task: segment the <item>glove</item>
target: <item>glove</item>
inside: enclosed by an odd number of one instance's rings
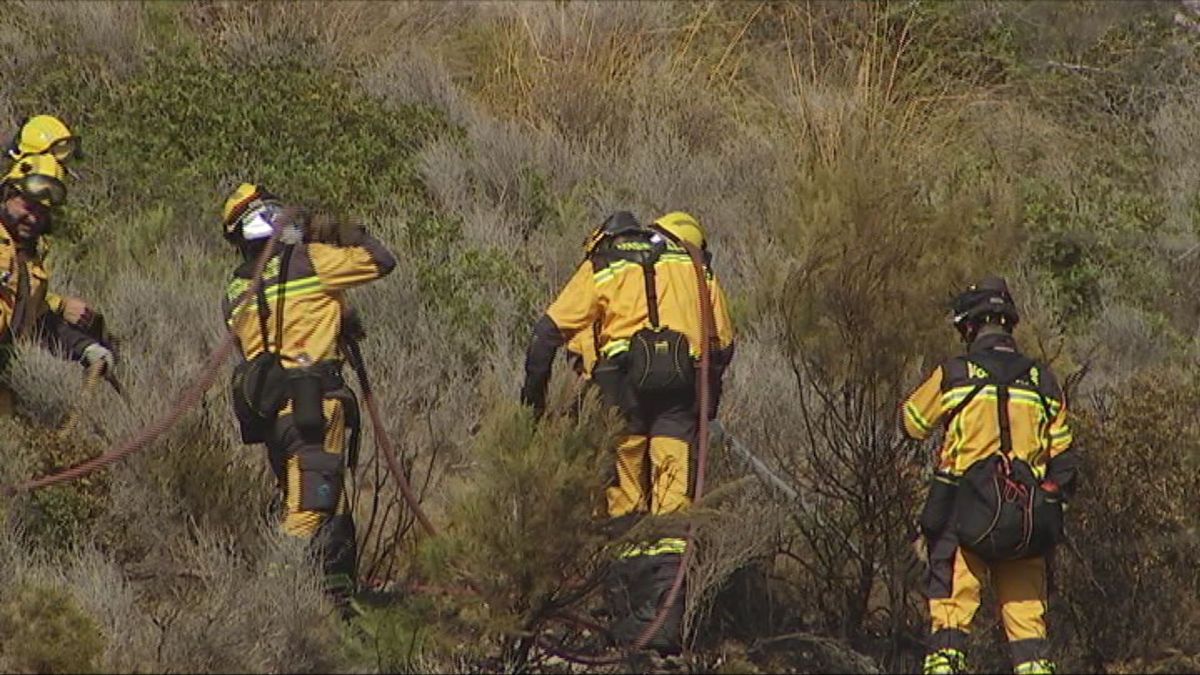
[[[359,342],[366,337],[366,333],[358,313],[354,308],[347,308],[342,316],[342,321],[341,336],[348,340]]]
[[[81,359],[84,366],[90,368],[94,363],[103,362],[106,371],[110,371],[115,364],[115,357],[112,351],[103,345],[98,343],[93,343],[84,349]]]
[[[328,214],[320,213],[315,216],[306,225],[304,229],[304,242],[335,243],[337,236],[337,225]]]
[[[546,393],[544,387],[539,387],[535,385],[527,380],[521,390],[520,399],[522,404],[533,408],[535,420],[539,420],[544,416],[546,405],[545,399]]]
[[[338,222],[331,215],[322,213],[315,215],[305,229],[305,241],[324,243],[336,246],[356,246],[361,244],[365,235],[365,231],[362,225],[348,222]]]
[[[62,315],[64,320],[68,323],[85,330],[92,324],[97,314],[87,305],[85,301],[79,298],[69,296],[63,298],[62,309]]]
[[[366,236],[366,231],[363,225],[356,223],[345,222],[339,225],[338,236],[339,242],[341,246],[361,246]]]

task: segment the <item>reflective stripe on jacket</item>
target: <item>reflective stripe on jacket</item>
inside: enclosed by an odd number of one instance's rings
[[[640,265],[623,259],[604,260],[593,256],[581,264],[545,313],[568,341],[584,330],[593,331],[593,323],[598,321],[598,344],[592,345],[601,355],[612,356],[628,348],[628,340],[636,331],[649,325],[644,272]],[[658,296],[660,324],[686,335],[694,351],[699,349],[701,329],[695,271],[690,257],[679,248],[668,248],[655,265],[655,279]],[[725,295],[716,276],[709,271],[708,276],[716,330],[716,348],[723,351],[734,343],[734,333]]]
[[[297,244],[292,252],[285,284],[280,284],[281,247],[269,261],[264,272],[264,290],[269,311],[266,324],[271,350],[277,347],[276,323],[278,298],[282,295],[284,304],[283,311],[282,351],[285,367],[295,367],[339,358],[338,344],[344,308],[344,290],[376,280],[391,272],[395,265],[395,257],[377,240],[367,234],[362,245],[341,247],[322,243]],[[237,338],[244,357],[250,360],[264,349],[256,299],[248,294],[255,261],[247,261],[236,270],[221,304],[227,325]]]
[[[1020,357],[1012,336],[993,334],[977,339],[966,355],[952,358],[940,366],[904,401],[901,412],[903,429],[908,436],[920,440],[927,438],[936,427],[948,425],[938,459],[938,472],[958,477],[978,460],[1000,451],[1000,422],[996,386],[990,384],[983,387],[952,420],[947,417],[988,375],[988,364],[996,359]],[[1012,456],[1027,461],[1039,476],[1043,475],[1050,460],[1066,452],[1073,442],[1063,393],[1050,369],[1035,363],[1028,373],[1009,386],[1008,412],[1012,439]]]

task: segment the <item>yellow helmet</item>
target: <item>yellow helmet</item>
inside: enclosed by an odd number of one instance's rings
[[[80,141],[60,119],[49,115],[37,115],[23,121],[9,150],[9,155],[15,159],[37,155],[51,155],[61,163],[80,155]]]
[[[63,182],[64,170],[61,164],[51,155],[41,154],[24,157],[15,162],[3,180],[3,184],[12,188],[27,198],[46,207],[55,207],[60,205],[66,200],[66,188]]]
[[[673,236],[678,240],[685,241],[701,249],[705,248],[706,242],[704,230],[695,217],[684,212],[676,211],[664,215],[654,221],[654,225]]]
[[[265,215],[264,210],[272,208],[279,209],[281,205],[277,198],[261,186],[248,183],[239,184],[225,201],[222,212],[222,223],[224,235],[227,240],[234,241],[241,239],[258,239],[270,235],[270,215],[256,220],[255,216]],[[247,223],[252,223],[253,232],[246,229]],[[265,227],[258,227],[265,223]]]

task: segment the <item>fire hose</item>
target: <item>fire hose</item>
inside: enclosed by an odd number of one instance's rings
[[[691,258],[696,274],[701,315],[701,355],[699,369],[697,464],[693,499],[698,500],[703,493],[709,441],[709,422],[708,411],[711,405],[711,370],[712,346],[715,336],[715,324],[705,264],[700,250],[686,242],[679,242]],[[439,533],[423,510],[399,461],[385,429],[358,343],[352,340],[345,340],[348,359],[359,381],[376,440],[385,457],[385,461],[405,500],[425,532],[431,537]],[[585,665],[614,665],[624,662],[630,653],[641,651],[662,627],[668,614],[679,599],[686,573],[694,556],[695,524],[689,524],[685,540],[685,550],[671,585],[654,618],[626,651],[614,655],[600,656],[575,653],[557,646],[544,636],[539,636],[537,644],[551,655]],[[558,620],[579,624],[577,617],[555,616]]]
[[[198,376],[178,394],[163,416],[112,450],[63,470],[0,488],[0,494],[9,496],[79,479],[108,467],[143,449],[175,425],[184,414],[200,402],[203,395],[214,383],[220,366],[229,358],[235,348],[235,336],[229,331],[210,353]],[[705,264],[700,250],[686,242],[680,242],[693,262],[698,284],[701,314],[701,354],[699,370],[697,469],[693,498],[698,500],[703,493],[709,437],[708,411],[711,404],[710,373],[715,326]],[[427,534],[437,536],[437,530],[422,509],[385,430],[357,342],[346,341],[351,364],[357,375],[379,447],[404,499]],[[636,639],[628,652],[643,650],[654,634],[660,630],[682,589],[686,571],[694,556],[695,523],[689,524],[685,540],[685,551],[671,586],[652,621]],[[250,285],[243,298],[253,298],[261,287],[263,273],[284,230],[295,217],[295,209],[287,209],[256,261]],[[568,660],[587,665],[615,665],[627,659],[627,652],[609,656],[596,656],[573,653],[552,644],[542,635],[537,642],[546,651]],[[103,374],[103,367],[94,367],[88,371],[89,391]],[[62,428],[65,433],[77,423],[78,414],[69,415]]]
[[[0,493],[7,497],[82,478],[107,467],[143,449],[176,424],[182,416],[200,402],[203,395],[215,381],[219,368],[233,352],[236,338],[228,331],[224,338],[210,353],[199,375],[177,395],[162,417],[112,450],[108,452],[57,472],[0,488]],[[252,299],[261,286],[263,272],[283,231],[285,223],[290,223],[295,214],[295,210],[285,210],[280,224],[273,232],[256,262],[250,287],[244,297]]]

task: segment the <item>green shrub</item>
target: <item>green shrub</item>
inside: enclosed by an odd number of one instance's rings
[[[361,214],[422,201],[422,187],[412,158],[426,141],[450,130],[440,115],[425,106],[388,107],[364,95],[341,75],[327,71],[302,58],[278,56],[252,62],[237,62],[187,41],[175,40],[167,47],[144,54],[140,66],[127,80],[114,87],[104,63],[84,55],[66,54],[20,90],[15,103],[22,110],[55,109],[84,137],[89,158],[83,166],[90,179],[71,186],[80,193],[63,224],[90,241],[111,236],[111,217],[137,214],[150,205],[169,216],[126,223],[121,239],[134,239],[140,252],[182,229],[211,237],[221,201],[237,181],[260,182],[284,197],[346,213]]]
[[[590,578],[599,562],[598,554],[605,541],[592,517],[599,513],[603,470],[615,429],[593,401],[587,402],[578,418],[551,415],[535,425],[528,410],[502,402],[491,411],[474,445],[475,468],[460,487],[448,513],[452,525],[424,550],[423,569],[436,580],[469,586],[476,594],[459,596],[463,621],[491,641],[499,642],[507,656],[519,664],[526,656],[518,644],[561,607],[564,597],[571,596],[569,585]]]
[[[25,583],[10,589],[0,606],[0,655],[6,671],[28,673],[70,673],[97,672],[97,663],[104,650],[105,642],[95,620],[83,612],[68,593],[62,589]]]

